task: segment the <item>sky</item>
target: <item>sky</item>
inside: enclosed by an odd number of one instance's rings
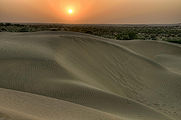
[[[0,0],[0,22],[5,22],[28,23],[57,23],[78,24],[164,24],[181,23],[181,0]],[[73,11],[72,14],[68,13],[69,9]]]

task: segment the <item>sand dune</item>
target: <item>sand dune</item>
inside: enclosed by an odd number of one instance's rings
[[[181,46],[164,42],[148,41],[116,41],[79,33],[65,32],[37,32],[35,33],[0,33],[0,119],[15,120],[23,119],[32,120],[118,120],[180,120],[181,116],[181,62]]]

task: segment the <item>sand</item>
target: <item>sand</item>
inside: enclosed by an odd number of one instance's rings
[[[5,120],[180,120],[181,116],[181,46],[179,45],[157,41],[143,41],[139,40],[129,41],[118,41],[79,33],[67,32],[35,32],[33,33],[0,33],[0,119]]]

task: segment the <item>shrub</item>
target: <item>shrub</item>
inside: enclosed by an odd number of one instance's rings
[[[13,24],[9,23],[5,23],[4,26],[11,26]]]
[[[19,28],[18,32],[29,32],[29,29],[25,27],[24,27],[20,29]]]
[[[1,31],[2,32],[6,32],[9,31],[5,28],[1,28],[0,32]]]
[[[128,40],[132,40],[137,39],[137,34],[134,32],[129,32],[128,35],[128,37],[129,35]]]

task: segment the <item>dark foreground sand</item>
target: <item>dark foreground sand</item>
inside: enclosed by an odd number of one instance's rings
[[[0,33],[0,120],[181,120],[181,46],[164,42],[148,41],[117,41],[78,33],[64,32],[38,32],[34,33]]]

